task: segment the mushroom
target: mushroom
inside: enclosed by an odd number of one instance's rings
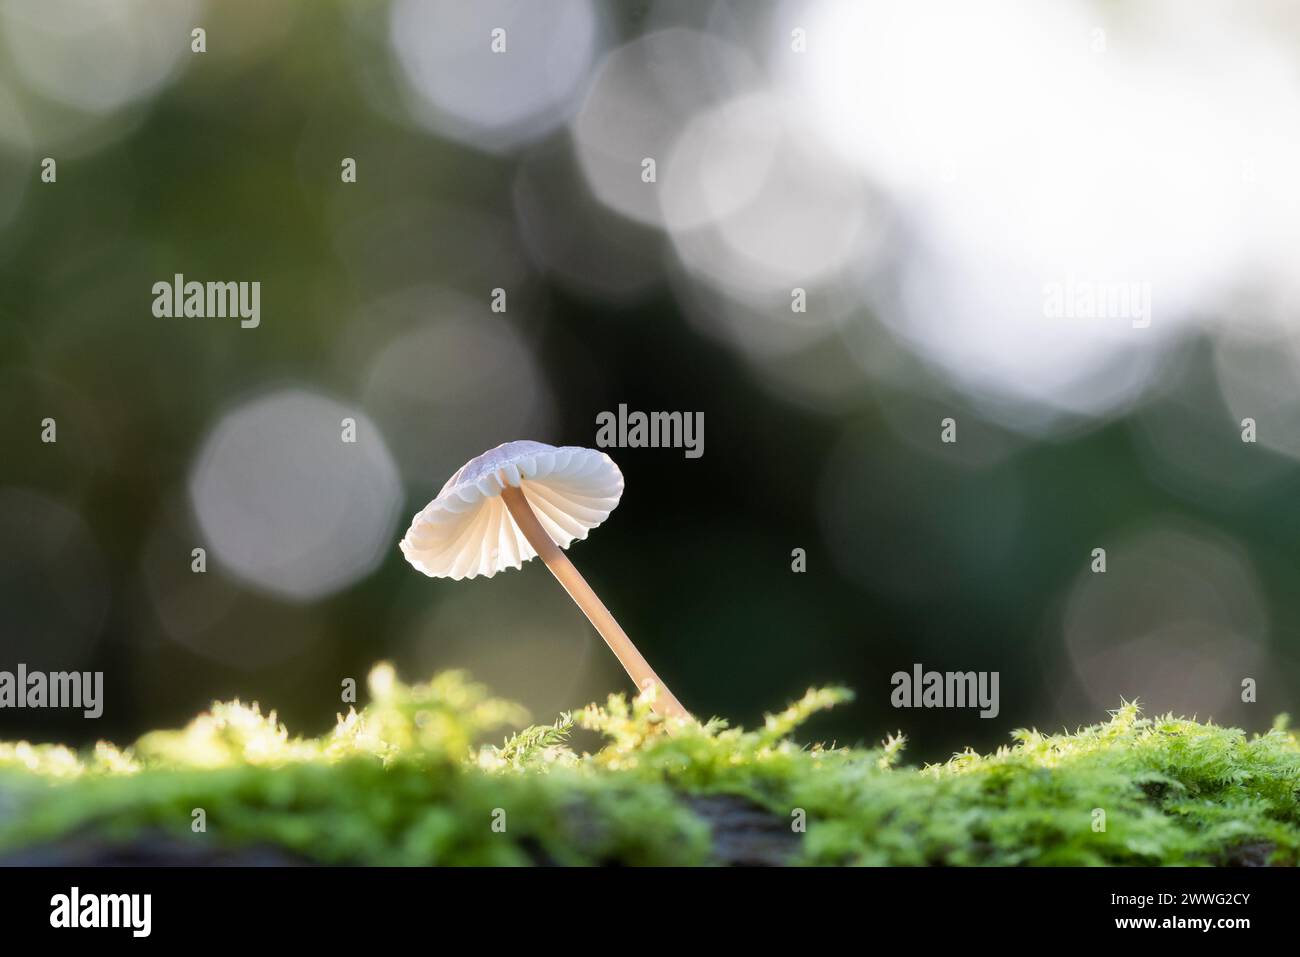
[[[562,550],[576,539],[585,539],[590,529],[600,525],[618,504],[624,485],[621,472],[606,453],[579,447],[556,447],[533,441],[514,441],[499,446],[467,462],[448,480],[437,497],[415,516],[399,547],[409,563],[428,576],[459,579],[493,575],[507,568],[517,568],[538,555],[600,634],[639,689],[655,688],[653,709],[668,717],[690,717]]]

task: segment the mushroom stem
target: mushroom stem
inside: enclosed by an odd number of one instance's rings
[[[655,687],[656,693],[653,708],[667,717],[691,717],[685,709],[653,670],[615,619],[563,551],[552,539],[540,523],[520,488],[506,484],[500,496],[523,534],[553,574],[600,634],[638,688]]]

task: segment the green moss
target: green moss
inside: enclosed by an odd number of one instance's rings
[[[142,834],[164,834],[208,847],[272,846],[321,863],[416,864],[703,864],[715,861],[710,822],[697,815],[696,795],[731,795],[768,809],[774,831],[792,832],[793,862],[819,864],[1210,864],[1231,862],[1244,853],[1277,864],[1296,864],[1300,842],[1300,744],[1281,722],[1263,736],[1172,717],[1142,718],[1136,705],[1125,705],[1105,723],[1058,736],[1018,730],[1013,744],[987,756],[966,753],[925,769],[900,767],[901,737],[874,749],[803,747],[790,737],[809,716],[849,698],[841,688],[814,691],[752,732],[714,721],[665,723],[652,716],[648,700],[615,697],[546,726],[528,728],[496,746],[477,744],[492,730],[524,721],[519,709],[454,673],[408,687],[382,665],[370,675],[372,703],[320,738],[292,738],[273,716],[237,702],[217,705],[180,731],[154,732],[123,752],[103,743],[83,756],[58,746],[0,744],[0,856],[25,848],[86,840],[128,843]],[[596,754],[577,754],[566,743],[575,725],[597,731],[608,741]],[[203,809],[207,831],[193,833],[194,809]]]

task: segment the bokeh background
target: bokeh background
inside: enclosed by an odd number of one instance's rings
[[[696,461],[673,449],[610,449],[627,478],[623,504],[572,556],[659,671],[693,710],[750,723],[814,683],[847,683],[860,697],[815,728],[820,737],[870,742],[901,727],[917,760],[1000,743],[1016,725],[1053,729],[1097,720],[1122,697],[1261,730],[1294,703],[1299,682],[1300,274],[1300,9],[1290,2],[795,2],[0,0],[0,668],[104,670],[107,707],[96,723],[69,712],[0,711],[0,737],[87,743],[181,722],[218,696],[262,700],[298,731],[321,731],[339,710],[339,683],[387,657],[410,679],[461,666],[545,719],[627,685],[614,659],[540,564],[475,581],[426,580],[396,550],[409,519],[468,457],[513,438],[593,446],[597,412],[616,409],[703,411],[706,452]],[[1001,715],[891,709],[889,675],[912,667],[1001,672]],[[153,282],[186,279],[262,282],[261,324],[152,316]],[[1067,279],[1148,284],[1152,322],[1047,317],[1044,288]],[[357,419],[358,443],[339,442],[339,421]],[[208,573],[191,573],[192,548],[208,549]],[[957,420],[958,443],[940,443],[942,418]],[[1095,547],[1108,549],[1107,574],[1088,570]],[[1258,443],[1241,442],[1242,418],[1257,419]],[[40,182],[43,158],[57,159],[57,183]],[[41,443],[43,418],[56,419],[58,443]],[[1245,677],[1258,681],[1258,702],[1240,701]],[[356,159],[357,183],[340,181],[343,158]],[[507,312],[490,310],[492,289],[507,290]],[[506,29],[506,53],[491,52],[492,29]],[[807,290],[807,312],[791,311],[793,288]],[[806,549],[807,572],[791,571],[792,549]],[[206,53],[191,52],[193,28],[206,30]]]

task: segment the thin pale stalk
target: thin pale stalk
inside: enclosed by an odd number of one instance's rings
[[[551,572],[597,630],[638,688],[654,687],[656,691],[654,705],[656,712],[669,717],[690,717],[688,713],[651,667],[613,616],[559,546],[552,539],[541,524],[520,488],[507,485],[500,496],[523,534]]]

